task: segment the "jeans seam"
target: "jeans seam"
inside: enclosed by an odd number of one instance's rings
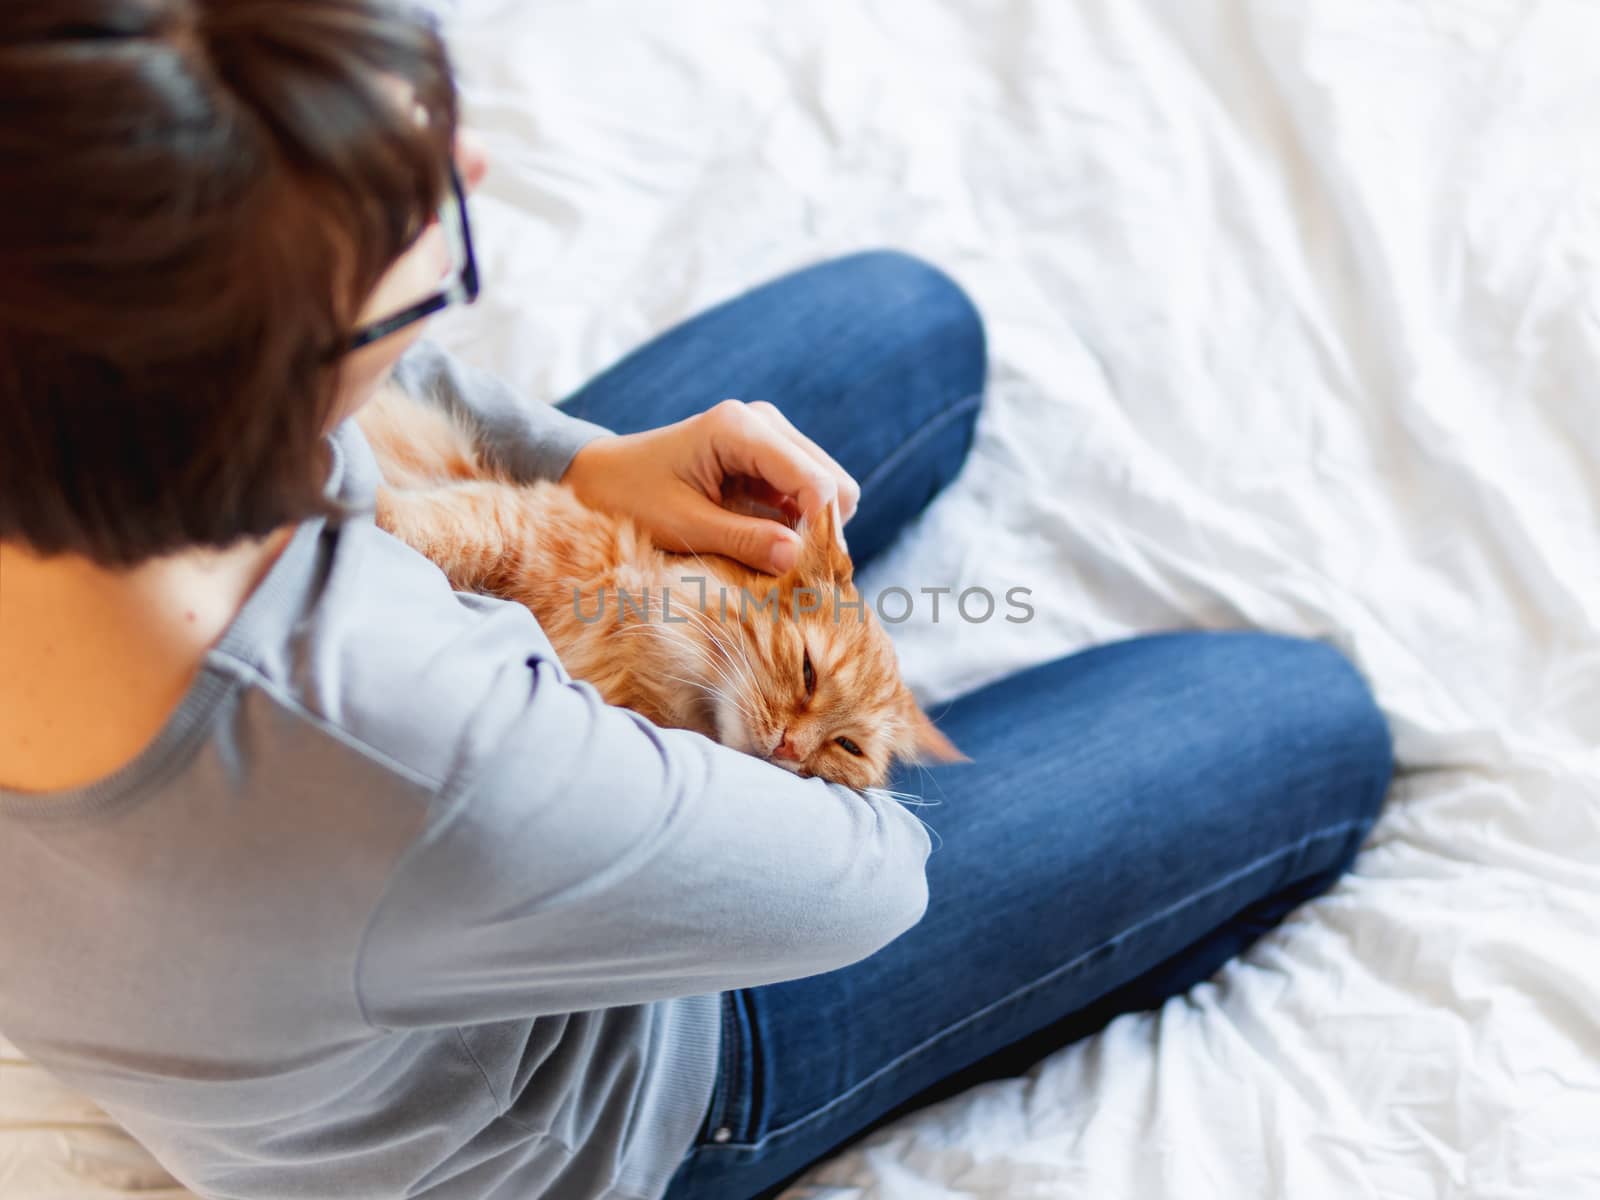
[[[874,467],[858,484],[863,494],[880,478],[903,460],[920,445],[957,418],[981,406],[983,396],[982,391],[957,399],[917,430]]]
[[[732,1056],[738,1054],[739,1044],[738,1031],[731,1007],[735,1001],[733,990],[723,991],[719,998],[720,1043],[712,1096],[703,1124],[704,1144],[710,1144],[710,1137],[725,1124],[734,1098],[737,1075],[737,1062]]]
[[[912,1060],[937,1043],[997,1009],[1077,968],[1088,959],[1154,923],[1167,919],[1179,911],[1231,885],[1242,878],[1304,849],[1312,843],[1348,834],[1353,830],[1371,824],[1366,818],[1356,818],[1306,835],[1298,841],[1256,860],[1140,921],[1037,978],[965,1017],[904,1052],[817,1109],[786,1125],[769,1131],[757,1142],[708,1144],[700,1149],[727,1151],[761,1149],[769,1142],[798,1130],[845,1101],[890,1071]]]

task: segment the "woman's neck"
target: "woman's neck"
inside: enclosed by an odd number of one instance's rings
[[[34,793],[79,786],[101,779],[132,759],[154,738],[183,697],[211,645],[221,636],[286,544],[292,529],[283,529],[263,541],[243,543],[223,551],[190,551],[116,571],[72,555],[43,558],[16,544],[0,542],[0,786]]]

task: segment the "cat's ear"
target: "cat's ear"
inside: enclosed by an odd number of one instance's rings
[[[920,708],[913,705],[912,710],[911,740],[914,750],[909,761],[925,763],[959,763],[972,761],[955,746]]]
[[[845,545],[836,505],[831,503],[815,516],[807,519],[801,526],[802,545],[800,557],[795,570],[803,579],[827,579],[842,585],[850,581],[854,568]]]

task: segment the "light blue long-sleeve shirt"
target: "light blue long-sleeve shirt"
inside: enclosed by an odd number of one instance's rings
[[[918,921],[926,901],[924,828],[895,802],[800,778],[686,732],[660,730],[569,679],[533,616],[514,604],[453,592],[437,568],[365,519],[303,525],[232,624],[155,740],[125,768],[91,787],[44,795],[0,791],[0,1028],[26,1052],[102,1103],[191,1188],[205,1197],[657,1198],[688,1148],[708,1104],[719,1051],[718,991],[832,970],[870,954]],[[491,380],[424,348],[402,364],[402,383],[472,416],[497,459],[521,477],[557,477],[596,428],[517,398]],[[349,422],[334,435],[333,491],[350,504],[369,507],[378,471],[360,432]]]

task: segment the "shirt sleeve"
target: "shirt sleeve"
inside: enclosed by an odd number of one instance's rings
[[[503,381],[488,372],[467,365],[431,342],[421,341],[408,350],[394,369],[393,380],[410,396],[439,405],[473,427],[480,445],[492,463],[516,481],[559,480],[580,448],[608,432],[602,427],[569,415],[551,405],[534,402],[520,396]]]
[[[571,682],[557,663],[535,659],[502,671],[470,725],[476,747],[464,750],[462,775],[441,791],[422,833],[396,869],[369,926],[355,978],[369,1021],[388,1028],[467,1023],[572,1012],[764,984],[837,969],[873,953],[919,921],[926,907],[927,833],[918,819],[892,799],[800,777],[685,731],[660,729],[627,710],[606,706],[589,685]]]

